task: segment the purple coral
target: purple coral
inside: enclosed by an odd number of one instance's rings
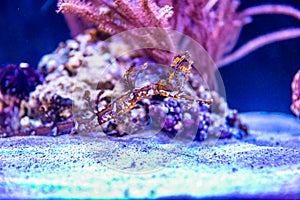
[[[20,125],[20,114],[19,112],[21,101],[28,98],[30,92],[34,90],[36,86],[42,82],[41,77],[37,71],[30,67],[26,64],[21,64],[20,66],[14,65],[8,65],[2,69],[1,68],[0,75],[0,132],[4,130],[1,129],[8,129],[15,130],[19,129]]]
[[[21,68],[15,65],[8,65],[3,69],[2,69],[0,73],[1,93],[4,95],[15,95],[22,98],[23,97],[27,96],[29,92],[29,85],[26,76]]]
[[[298,117],[300,117],[300,69],[295,75],[293,81],[291,85],[292,91],[292,100],[291,111]]]
[[[171,98],[165,98],[164,101],[164,105],[167,109],[167,113],[166,115],[164,124],[162,130],[163,131],[170,134],[174,136],[178,131],[175,127],[182,119],[181,107],[178,101],[175,100]]]
[[[36,85],[40,84],[42,81],[42,79],[38,72],[32,68],[28,66],[21,67],[16,65],[8,65],[0,71],[0,90],[3,95],[9,95],[16,96],[21,99],[28,97],[29,93],[35,89]]]

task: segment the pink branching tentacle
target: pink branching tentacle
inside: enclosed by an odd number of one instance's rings
[[[265,45],[278,41],[300,37],[300,28],[291,28],[287,29],[278,31],[263,35],[252,40],[247,43],[234,52],[217,61],[216,62],[219,67],[226,65],[239,59]],[[262,6],[257,6],[245,9],[239,13],[239,18],[243,19],[244,18],[248,18],[256,15],[273,14],[281,14],[294,17],[300,21],[300,11],[290,6],[282,5],[260,5]]]
[[[264,35],[258,37],[248,42],[233,53],[229,55],[217,62],[217,66],[221,67],[228,64],[233,62],[256,50],[261,47],[274,42],[290,39],[300,37],[300,28],[291,28],[289,29],[288,29],[277,31]]]
[[[207,12],[211,10],[219,0],[209,0],[205,6],[204,9],[204,11],[208,11]]]
[[[300,20],[300,11],[290,6],[284,5],[260,5],[262,6],[257,6],[245,9],[246,10],[241,11],[240,15],[243,16],[252,16],[256,15],[273,14],[281,14],[285,15],[292,16]]]

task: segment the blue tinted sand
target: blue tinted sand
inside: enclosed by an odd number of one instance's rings
[[[250,135],[242,140],[231,139],[210,141],[204,145],[184,143],[162,143],[149,139],[113,140],[93,136],[88,137],[69,135],[54,137],[20,137],[0,139],[0,198],[49,197],[92,197],[115,198],[146,197],[150,198],[163,197],[188,197],[192,198],[213,197],[246,197],[300,198],[300,127],[298,119],[286,115],[270,113],[244,113],[241,118],[250,126]]]

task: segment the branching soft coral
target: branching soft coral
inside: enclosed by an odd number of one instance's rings
[[[190,36],[202,45],[206,49],[208,53],[216,63],[220,67],[239,59],[244,56],[260,47],[273,42],[283,40],[300,36],[300,28],[292,28],[275,32],[261,36],[247,43],[236,51],[232,53],[232,49],[233,49],[239,36],[242,27],[252,21],[252,16],[266,14],[280,14],[292,16],[300,20],[300,11],[290,6],[282,5],[263,5],[251,7],[241,11],[238,11],[240,1],[236,0],[172,0],[167,3],[171,3],[174,7],[174,16],[170,19],[171,27]],[[158,1],[161,6],[165,3]]]
[[[250,41],[234,52],[232,52],[240,33],[242,27],[252,21],[252,16],[264,14],[279,14],[288,15],[300,20],[300,11],[290,6],[284,5],[262,5],[256,6],[240,11],[238,9],[240,2],[239,0],[130,0],[90,0],[85,2],[78,0],[59,0],[58,7],[58,11],[67,14],[74,14],[82,18],[91,23],[102,31],[114,34],[135,28],[146,27],[153,27],[170,28],[181,32],[193,38],[206,49],[208,53],[218,66],[220,67],[239,59],[244,56],[260,47],[273,42],[298,37],[300,36],[300,28],[292,28],[273,32],[259,37]],[[75,33],[75,25],[77,22],[69,17],[69,23]]]
[[[123,31],[135,28],[148,27],[169,27],[168,18],[172,16],[173,12],[171,6],[167,5],[158,8],[157,4],[150,0],[138,0],[134,2],[123,0],[108,1],[102,0],[84,2],[77,0],[60,0],[58,4],[58,12],[61,12],[65,14],[75,14],[86,19],[88,21],[97,26],[101,30],[108,33],[113,34],[119,33]]]
[[[150,0],[139,0],[135,1],[117,0],[113,1],[107,0],[92,0],[85,2],[78,0],[60,0],[58,4],[58,12],[61,12],[65,14],[74,14],[85,19],[79,26],[77,19],[73,16],[67,15],[66,18],[71,29],[73,28],[74,35],[80,31],[78,26],[89,27],[88,23],[92,24],[92,26],[97,28],[102,32],[113,34],[119,33],[136,28],[151,27],[169,28],[169,24],[168,20],[173,14],[172,6],[166,5],[160,7],[154,2]],[[154,59],[162,63],[168,63],[170,58],[169,53],[156,49],[146,49],[145,52]],[[141,36],[132,32],[126,38],[127,42],[134,44],[138,38],[141,41],[146,40],[151,41],[151,38],[145,38],[147,33]],[[168,46],[172,46],[171,43],[170,38],[167,37],[165,42],[169,44]],[[147,34],[151,36],[151,33]]]

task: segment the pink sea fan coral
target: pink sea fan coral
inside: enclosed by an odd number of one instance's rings
[[[127,30],[134,28],[147,27],[168,27],[169,23],[168,20],[173,14],[172,6],[166,5],[159,7],[155,2],[151,1],[137,0],[138,1],[115,0],[116,1],[96,0],[92,0],[84,2],[77,0],[60,0],[58,4],[58,12],[62,12],[66,14],[75,14],[85,19],[94,25],[101,30],[108,33],[115,34]]]
[[[88,27],[92,26],[96,27],[100,30],[113,34],[134,28],[145,27],[153,27],[170,28],[181,32],[193,38],[206,49],[208,53],[215,62],[220,67],[239,59],[244,56],[260,47],[273,42],[298,37],[300,36],[300,28],[290,28],[273,32],[254,39],[242,46],[234,52],[232,52],[241,31],[242,27],[252,21],[252,16],[266,14],[279,14],[288,15],[300,20],[300,11],[290,6],[271,4],[254,6],[241,11],[238,10],[240,4],[240,0],[146,0],[88,0],[84,2],[79,0],[59,0],[58,7],[58,11],[67,14],[74,14],[83,20],[83,27]],[[67,20],[71,29],[74,34],[80,31],[77,20],[71,15],[66,15]]]

